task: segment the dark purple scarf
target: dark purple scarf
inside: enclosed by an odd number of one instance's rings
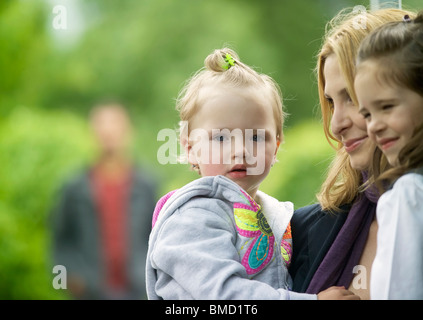
[[[306,292],[316,294],[332,286],[343,286],[348,289],[354,275],[352,270],[359,263],[368,235],[370,227],[375,215],[376,209],[376,204],[379,196],[375,188],[368,188],[364,193],[360,194],[352,206],[345,222],[332,245],[314,275],[310,283]],[[367,174],[363,172],[363,182],[367,178]]]

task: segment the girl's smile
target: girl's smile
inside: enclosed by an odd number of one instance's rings
[[[368,134],[374,142],[375,141],[387,158],[389,163],[394,166],[398,164],[398,158],[401,151],[407,143],[413,136],[415,128],[422,124],[423,120],[423,96],[403,86],[396,84],[393,80],[389,81],[382,81],[381,74],[386,67],[376,60],[371,59],[362,63],[359,68],[355,80],[355,87],[360,106],[359,111],[366,121]]]
[[[377,140],[377,143],[380,148],[384,151],[388,149],[394,145],[398,140],[398,138],[383,138],[385,139],[381,139]]]

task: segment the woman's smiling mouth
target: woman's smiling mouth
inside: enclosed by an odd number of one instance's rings
[[[348,153],[352,152],[358,148],[368,137],[369,136],[367,136],[356,139],[351,139],[344,142],[344,145],[345,149]]]

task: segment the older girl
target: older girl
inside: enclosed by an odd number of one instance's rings
[[[382,151],[393,168],[383,173],[377,180],[382,187],[389,186],[389,190],[382,194],[377,206],[377,219],[379,226],[377,238],[378,244],[371,276],[371,299],[423,299],[423,87],[423,10],[415,19],[405,16],[403,21],[386,24],[369,35],[362,43],[359,50],[355,83],[360,112],[366,120],[369,137],[373,140]]]

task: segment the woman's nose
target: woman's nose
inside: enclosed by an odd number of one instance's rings
[[[349,128],[351,126],[352,122],[351,118],[346,108],[340,103],[336,104],[334,104],[334,109],[331,121],[331,129],[333,134],[338,138],[343,134],[345,130]]]

